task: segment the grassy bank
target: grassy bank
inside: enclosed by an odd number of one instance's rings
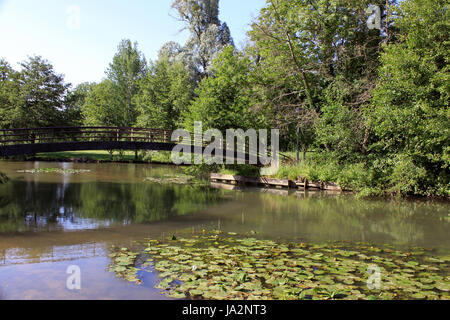
[[[340,162],[334,155],[330,153],[323,152],[309,155],[308,159],[303,159],[297,164],[295,162],[284,162],[275,177],[282,179],[290,179],[295,180],[303,178],[310,181],[329,182],[335,182],[342,188],[355,191],[359,197],[376,196],[394,196],[398,197],[413,196],[435,197],[446,199],[450,196],[450,188],[449,177],[444,175],[435,179],[417,170],[413,163],[402,159],[381,158],[372,160]]]
[[[367,194],[374,194],[374,190],[370,190],[364,189],[369,185],[371,178],[370,173],[365,169],[363,164],[358,164],[346,166],[339,165],[332,163],[315,163],[311,161],[302,161],[298,164],[282,164],[275,177],[282,179],[298,180],[307,179],[308,181],[321,182],[334,182],[344,189],[353,190],[360,193]]]

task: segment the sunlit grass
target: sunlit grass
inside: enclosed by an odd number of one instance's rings
[[[104,150],[102,151],[72,151],[66,152],[44,153],[37,154],[35,158],[39,160],[45,161],[46,160],[50,161],[59,160],[82,160],[106,162],[113,161],[118,161],[131,162],[135,161],[146,162],[153,162],[170,163],[171,161],[170,156],[167,155],[167,152],[145,152],[147,153],[139,152],[138,154],[138,158],[136,159],[135,151],[124,151],[120,152],[116,151],[111,154],[109,151]]]

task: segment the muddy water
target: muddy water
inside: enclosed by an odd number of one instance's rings
[[[420,246],[436,250],[437,255],[450,253],[450,203],[423,201],[409,201],[357,200],[349,195],[310,193],[249,189],[242,191],[225,190],[226,186],[200,187],[176,185],[145,181],[146,178],[166,179],[183,173],[181,169],[169,166],[121,164],[93,164],[0,162],[0,170],[12,178],[9,183],[0,186],[0,299],[165,299],[154,286],[157,282],[157,273],[142,273],[143,284],[139,286],[124,281],[107,271],[111,246],[131,246],[135,240],[190,234],[212,229],[254,235],[265,238],[318,243],[346,240],[349,244],[363,242],[404,247]],[[68,266],[78,266],[81,271],[81,290],[67,290]],[[80,173],[63,174],[59,172],[47,173],[28,173],[23,170],[54,168],[84,170]]]

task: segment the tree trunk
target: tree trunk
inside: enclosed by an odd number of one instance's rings
[[[293,49],[292,42],[290,34],[286,30],[286,34],[289,47],[292,59],[297,68],[297,69],[300,73],[304,84],[308,102],[312,110],[313,109],[314,111],[314,105],[311,94],[309,85],[305,72],[301,66],[300,66],[296,57]]]

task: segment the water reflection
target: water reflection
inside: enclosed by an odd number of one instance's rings
[[[0,264],[7,265],[31,264],[38,263],[52,263],[77,259],[83,259],[99,257],[105,257],[108,253],[108,246],[104,243],[82,243],[82,244],[62,246],[37,247],[23,248],[12,248],[1,250],[0,259]]]
[[[245,205],[240,210],[240,214],[222,217],[224,227],[239,232],[255,231],[265,237],[279,237],[287,239],[296,239],[315,242],[334,241],[372,242],[386,244],[437,247],[450,249],[450,227],[449,204],[426,201],[405,201],[357,200],[353,196],[329,195],[324,197],[320,194],[298,192],[285,196],[262,193],[243,192],[238,196]]]
[[[31,181],[15,181],[0,187],[0,233],[33,231],[72,230],[85,230],[102,228],[117,225],[127,225],[139,223],[147,223],[166,220],[172,217],[187,215],[196,212],[221,201],[221,192],[206,188],[186,186],[169,186],[147,183],[116,183],[88,182],[80,184],[57,184],[44,182],[38,183]]]

